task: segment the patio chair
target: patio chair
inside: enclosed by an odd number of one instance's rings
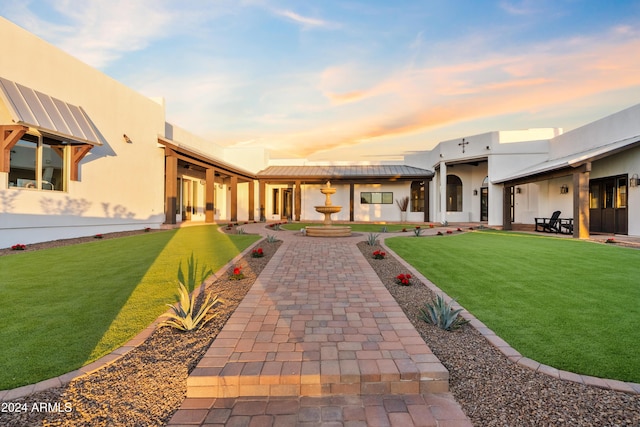
[[[559,217],[562,211],[555,211],[550,218],[535,218],[535,230],[538,231],[554,233],[560,233],[560,226]]]

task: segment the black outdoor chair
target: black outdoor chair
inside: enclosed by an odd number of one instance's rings
[[[550,218],[535,218],[535,224],[536,222],[535,230],[538,231],[554,233],[558,233],[561,231],[559,217],[562,211],[555,211]]]

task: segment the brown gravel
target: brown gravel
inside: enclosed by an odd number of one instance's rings
[[[398,261],[389,256],[384,260],[372,260],[371,253],[378,248],[362,242],[358,246],[429,346],[449,370],[451,391],[476,426],[631,426],[640,427],[640,397],[559,380],[523,368],[509,361],[469,325],[456,332],[444,332],[417,319],[422,303],[433,299],[431,291],[417,282],[407,287],[395,284],[394,277],[407,271]],[[240,262],[247,277],[240,281],[229,281],[225,275],[208,288],[225,300],[225,304],[217,309],[217,317],[199,331],[186,334],[167,328],[159,329],[143,344],[108,367],[74,381],[65,387],[47,390],[12,402],[26,404],[28,409],[24,414],[0,413],[0,426],[164,426],[180,405],[186,394],[186,378],[235,309],[279,244],[258,243],[265,251],[265,258],[252,258],[249,254]],[[32,410],[34,403],[59,403],[62,412],[67,404],[73,409],[68,413],[42,413]],[[81,239],[71,239],[67,241],[29,246],[28,250],[74,243]]]
[[[450,390],[467,415],[476,426],[538,427],[543,426],[579,426],[604,427],[623,426],[640,427],[640,396],[607,390],[553,378],[516,365],[497,350],[471,326],[467,325],[455,332],[446,332],[419,319],[418,315],[423,304],[434,299],[433,293],[425,286],[413,279],[413,286],[398,286],[393,279],[400,273],[407,273],[406,268],[391,256],[383,260],[373,260],[372,253],[377,249],[384,249],[361,242],[357,245],[428,345],[450,372]]]

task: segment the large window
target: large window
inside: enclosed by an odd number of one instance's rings
[[[446,198],[447,203],[446,210],[450,212],[462,212],[462,181],[458,176],[454,175],[447,175]]]
[[[413,181],[411,184],[411,212],[424,212],[424,208],[425,198],[424,200],[425,192],[425,183],[422,181]]]
[[[360,195],[361,204],[393,204],[393,192],[361,192]]]
[[[30,135],[26,134],[20,139],[10,151],[9,186],[17,188],[29,188],[47,190],[64,191],[66,187],[67,173],[66,161],[67,145],[60,141],[47,137]]]

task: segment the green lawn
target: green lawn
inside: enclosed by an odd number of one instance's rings
[[[178,272],[180,268],[188,277],[188,262],[192,255],[201,272],[204,267],[216,270],[260,238],[255,235],[228,235],[218,232],[216,226],[195,226],[169,231],[147,233],[123,238],[99,240],[88,243],[0,257],[0,299],[3,309],[3,323],[0,329],[0,367],[0,390],[32,383],[71,371],[97,359],[123,344],[147,326],[168,308],[164,304],[174,302],[178,287]]]
[[[476,232],[457,235],[413,238],[396,237],[386,240],[387,245],[450,296],[456,299],[467,309],[525,356],[557,368],[578,373],[640,383],[640,262],[640,250],[571,239],[563,239],[545,236],[495,232]]]

